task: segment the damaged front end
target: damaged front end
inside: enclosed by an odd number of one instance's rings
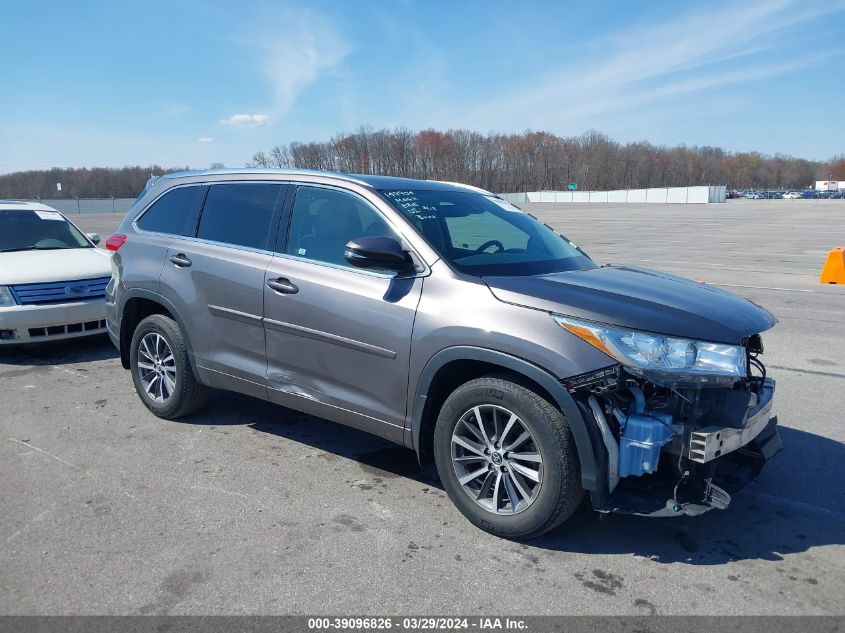
[[[591,431],[597,462],[606,479],[592,495],[593,508],[601,512],[619,512],[647,516],[694,516],[714,508],[725,509],[732,495],[756,477],[765,463],[781,450],[776,417],[770,416],[775,386],[758,357],[763,351],[759,333],[747,338],[736,348],[732,371],[697,371],[695,341],[681,368],[625,363],[565,380],[564,384],[580,408],[585,420],[596,421]],[[560,324],[622,361],[632,356],[622,345],[636,347],[637,341],[629,336],[616,346],[604,329],[592,327],[587,333],[583,322],[569,328],[570,320]],[[663,342],[663,353],[672,363],[670,345]]]

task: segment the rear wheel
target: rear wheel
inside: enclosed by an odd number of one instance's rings
[[[507,538],[529,538],[538,536],[558,525],[576,510],[583,496],[580,484],[580,469],[573,437],[563,414],[539,394],[507,377],[485,377],[465,383],[449,396],[441,409],[435,429],[434,446],[437,469],[446,490],[453,502],[468,519],[483,530]]]
[[[154,314],[142,320],[133,333],[130,350],[130,368],[135,388],[145,406],[156,416],[167,419],[175,419],[196,411],[206,402],[207,388],[197,381],[189,361],[187,347],[178,324],[166,315]]]

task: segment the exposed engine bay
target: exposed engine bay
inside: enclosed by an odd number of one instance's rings
[[[747,376],[729,383],[715,384],[685,380],[683,376],[669,380],[664,377],[637,373],[620,364],[563,381],[587,419],[596,421],[594,446],[604,446],[606,453],[595,455],[606,476],[606,485],[591,495],[595,509],[604,512],[621,512],[650,516],[697,515],[714,508],[723,509],[731,502],[731,495],[755,478],[764,464],[780,450],[781,444],[771,412],[775,383],[768,377],[759,356],[763,350],[761,336],[755,335],[745,341]]]

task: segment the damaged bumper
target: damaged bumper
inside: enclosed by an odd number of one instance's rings
[[[596,509],[602,512],[615,512],[654,517],[683,516],[696,516],[713,509],[724,509],[730,504],[731,496],[755,479],[767,461],[779,452],[782,446],[777,429],[777,417],[768,420],[755,438],[742,447],[716,460],[715,470],[710,477],[689,477],[679,480],[668,477],[660,472],[644,476],[636,483],[624,481]]]
[[[690,460],[699,463],[706,463],[725,455],[745,446],[757,437],[769,424],[775,385],[773,380],[769,379],[764,384],[758,399],[758,404],[750,410],[740,428],[710,426],[702,428],[690,433],[688,445],[688,456]]]
[[[767,378],[739,397],[736,390],[725,394],[711,392],[691,406],[687,407],[687,396],[681,396],[682,406],[673,408],[668,400],[657,397],[643,398],[639,388],[627,388],[637,394],[630,406],[633,413],[621,413],[619,399],[612,394],[595,392],[583,400],[582,411],[596,421],[596,439],[606,450],[598,451],[606,473],[606,484],[591,494],[594,508],[601,512],[616,512],[655,517],[699,515],[712,509],[724,509],[730,504],[731,496],[756,478],[767,461],[774,457],[782,448],[777,428],[777,418],[771,416],[775,382]],[[688,418],[681,414],[695,411],[695,416]]]

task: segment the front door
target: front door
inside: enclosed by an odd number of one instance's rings
[[[424,281],[419,277],[400,278],[390,272],[356,270],[344,257],[346,242],[365,235],[396,235],[374,207],[356,194],[328,187],[298,186],[291,214],[286,252],[273,258],[265,272],[264,297],[264,324],[266,335],[268,391],[272,401],[354,426],[401,442],[404,424],[412,325]]]

